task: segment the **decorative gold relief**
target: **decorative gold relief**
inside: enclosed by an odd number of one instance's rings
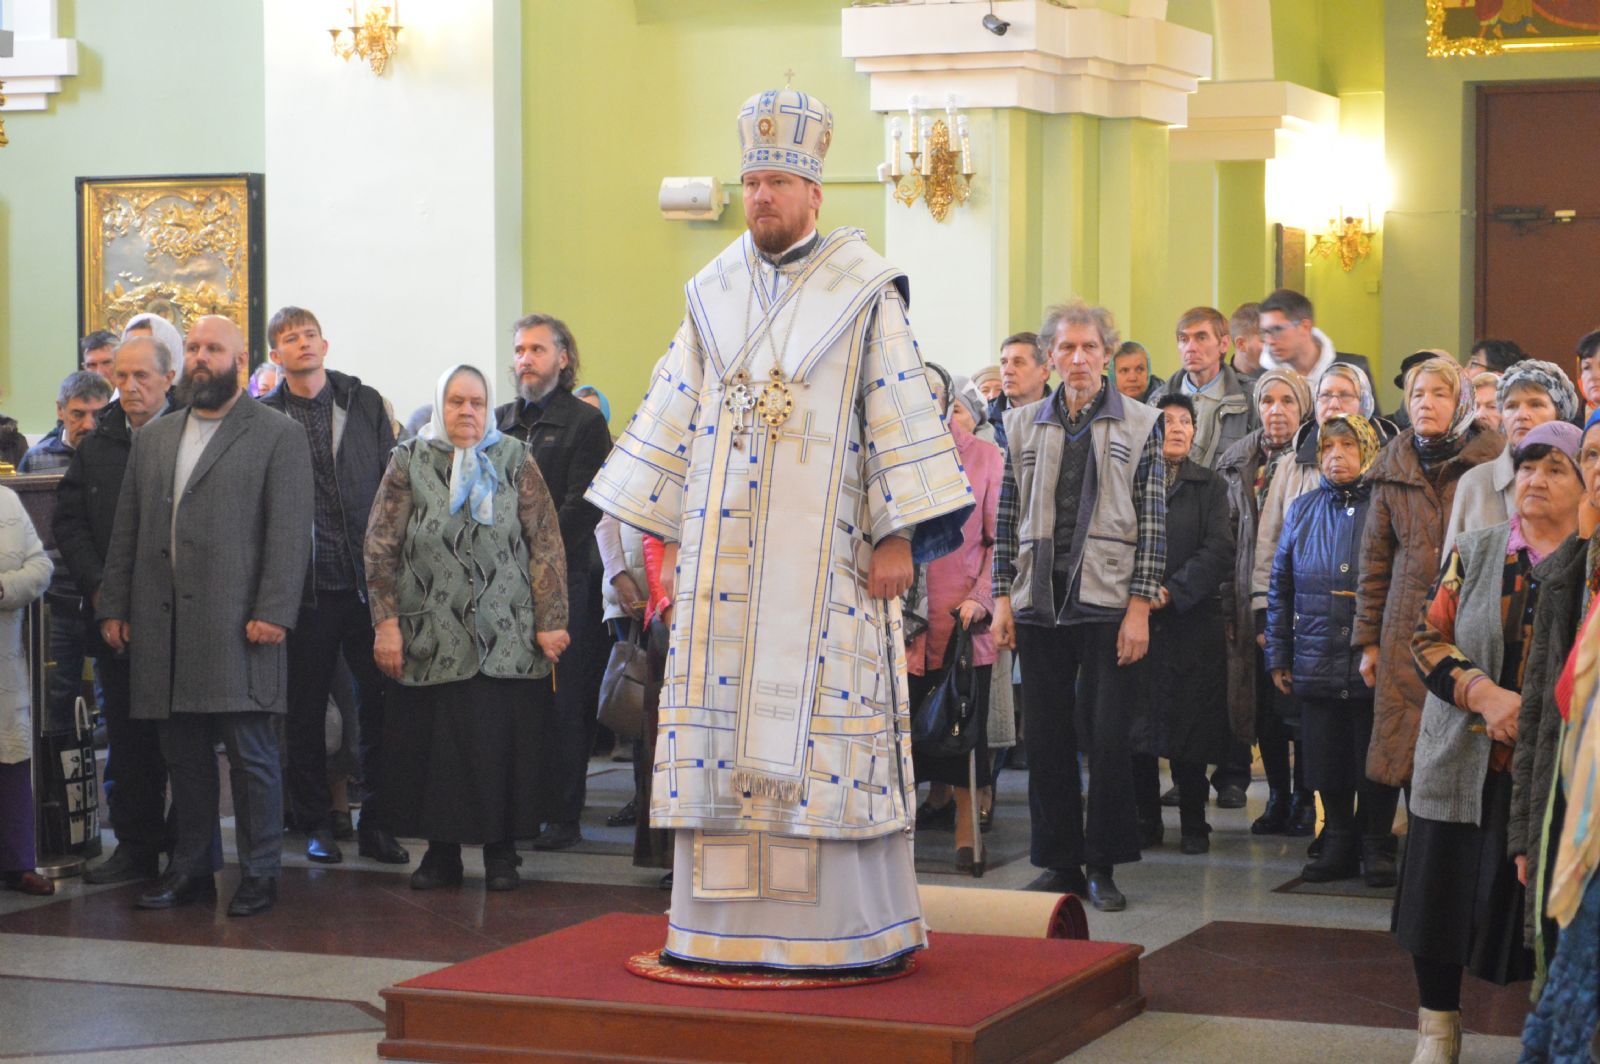
[[[1550,10],[1548,5],[1533,4],[1505,5],[1497,9],[1485,20],[1481,19],[1477,4],[1463,0],[1426,0],[1426,55],[1430,57],[1494,56],[1510,52],[1586,49],[1600,47],[1600,24],[1591,13]]]
[[[0,117],[0,147],[6,147],[9,142],[5,133],[3,117]],[[0,108],[3,108],[6,102],[3,93],[4,83],[0,81]]]
[[[214,313],[229,318],[246,331],[254,348],[259,348],[261,327],[258,288],[259,255],[252,255],[252,240],[260,237],[260,178],[258,174],[184,178],[80,179],[80,332],[103,328],[119,332],[131,317],[146,312],[160,314],[184,332],[197,317]]]

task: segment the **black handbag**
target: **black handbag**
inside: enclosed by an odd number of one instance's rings
[[[643,736],[646,711],[646,692],[651,680],[645,634],[637,621],[630,621],[627,638],[616,641],[612,646],[600,688],[598,712],[598,721],[622,739],[637,739]]]
[[[957,621],[946,652],[944,676],[913,711],[912,740],[914,753],[932,757],[949,757],[964,756],[974,748],[978,737],[977,716],[979,705],[971,632]]]

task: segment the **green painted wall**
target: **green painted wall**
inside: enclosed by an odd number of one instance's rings
[[[64,79],[64,89],[43,112],[8,112],[4,117],[10,146],[0,150],[0,411],[17,418],[26,432],[44,432],[54,423],[54,395],[61,378],[76,368],[77,316],[76,177],[213,172],[260,171],[264,165],[264,67],[262,43],[262,0],[151,0],[143,3],[68,3],[60,5],[59,35],[79,41],[79,75]]]
[[[796,70],[794,84],[826,101],[835,115],[834,138],[826,162],[821,228],[859,226],[882,248],[885,199],[874,170],[884,156],[881,121],[868,110],[868,82],[840,54],[840,3],[835,0],[790,0],[784,3],[727,3],[720,0],[526,0],[524,11],[524,258],[527,307],[559,314],[573,327],[583,358],[583,378],[609,395],[619,425],[641,398],[646,372],[666,348],[683,314],[683,284],[744,229],[737,179],[739,156],[735,117],[745,98],[762,89],[782,85],[788,68]],[[719,222],[666,222],[656,206],[662,177],[708,174],[728,183],[731,200]]]
[[[1408,4],[1391,4],[1385,12],[1385,101],[1386,155],[1395,190],[1385,234],[1385,267],[1382,306],[1383,335],[1392,358],[1422,347],[1445,347],[1458,355],[1471,346],[1474,320],[1475,85],[1487,82],[1590,79],[1600,76],[1600,53],[1588,51],[1528,53],[1476,58],[1426,58],[1423,14]]]

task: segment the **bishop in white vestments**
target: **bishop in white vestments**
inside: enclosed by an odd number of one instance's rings
[[[686,284],[687,313],[639,408],[587,494],[598,508],[669,543],[665,573],[674,572],[674,621],[659,718],[650,813],[653,826],[677,830],[667,955],[710,964],[841,970],[877,966],[926,946],[910,838],[914,802],[899,595],[910,582],[913,564],[953,550],[973,495],[931,392],[906,313],[907,278],[870,248],[859,229],[816,230],[823,159],[831,138],[832,115],[817,98],[785,88],[752,96],[738,115],[747,231]]]

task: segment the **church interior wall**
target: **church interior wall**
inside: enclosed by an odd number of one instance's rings
[[[160,3],[80,2],[58,4],[57,36],[78,40],[79,73],[63,79],[63,89],[42,111],[9,111],[3,116],[10,145],[0,150],[0,410],[18,417],[25,432],[42,433],[53,425],[54,399],[60,380],[76,366],[77,314],[77,232],[74,181],[75,177],[263,171],[265,163],[262,0],[164,0]]]
[[[269,301],[307,303],[329,318],[335,364],[382,382],[402,412],[428,397],[437,368],[458,358],[493,368],[505,386],[505,324],[522,309],[558,312],[577,330],[587,379],[611,395],[620,425],[682,313],[681,283],[743,228],[730,115],[753,86],[780,83],[786,68],[835,110],[822,228],[852,224],[913,273],[913,316],[929,356],[964,371],[988,361],[1004,332],[1035,327],[1046,304],[1074,294],[1109,304],[1127,335],[1149,344],[1159,373],[1177,368],[1170,324],[1185,307],[1207,301],[1227,311],[1273,286],[1272,223],[1282,220],[1316,233],[1339,205],[1326,191],[1344,179],[1335,159],[1319,191],[1289,208],[1279,202],[1286,183],[1273,162],[1170,160],[1164,127],[1136,120],[1004,110],[970,112],[982,172],[971,202],[941,227],[909,223],[920,211],[895,203],[874,175],[887,147],[886,118],[869,110],[869,83],[840,55],[840,0],[731,4],[716,0],[492,0],[408,2],[402,55],[382,79],[337,61],[294,6],[167,0],[158,5],[61,3],[59,34],[78,39],[81,68],[46,111],[7,113],[12,145],[0,152],[0,263],[0,389],[29,432],[42,432],[76,332],[76,254],[72,180],[76,175],[266,171]],[[1368,0],[1261,0],[1271,32],[1241,49],[1271,48],[1271,75],[1339,98],[1341,141],[1376,151],[1386,193],[1372,255],[1348,273],[1330,258],[1308,264],[1306,286],[1328,335],[1386,367],[1421,345],[1463,350],[1473,336],[1473,87],[1480,82],[1592,76],[1593,53],[1571,52],[1428,60],[1420,6]],[[717,222],[665,222],[655,204],[661,177],[712,174],[731,200]],[[1170,0],[1169,20],[1215,33],[1218,0]]]

